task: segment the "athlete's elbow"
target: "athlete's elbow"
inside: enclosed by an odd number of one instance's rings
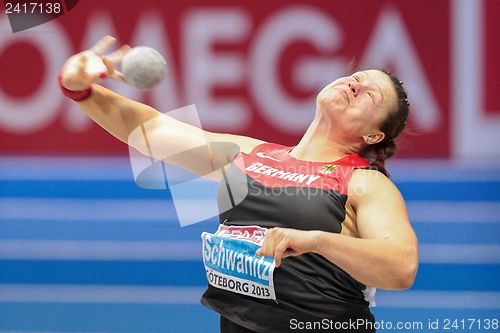
[[[411,249],[401,265],[400,266],[397,282],[397,289],[401,290],[408,289],[412,287],[415,280],[418,269],[418,256],[416,247]]]
[[[401,278],[399,282],[399,288],[400,290],[409,289],[412,287],[415,280],[417,269],[417,265],[414,266],[416,267],[411,267],[406,274],[404,274]]]
[[[379,286],[383,289],[392,290],[403,290],[408,289],[412,287],[415,279],[416,273],[416,269],[412,268],[413,267],[409,267],[404,269],[400,267],[396,273],[395,271],[390,278],[386,280],[386,286]]]

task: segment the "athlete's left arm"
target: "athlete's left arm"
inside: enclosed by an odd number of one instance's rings
[[[282,258],[298,255],[308,252],[316,252],[344,270],[361,283],[378,288],[389,289],[405,289],[410,288],[414,281],[418,266],[418,249],[417,238],[410,224],[402,195],[390,180],[379,172],[370,170],[355,170],[349,186],[349,200],[356,213],[358,230],[361,238],[355,238],[340,234],[317,231],[304,231],[282,228],[271,229],[267,236],[262,248],[257,254],[274,256],[278,267]]]
[[[418,267],[418,245],[417,238],[410,224],[404,199],[398,189],[386,176],[375,170],[356,170],[353,174],[349,186],[349,200],[356,214],[357,220],[357,226],[361,239],[353,238],[348,236],[322,233],[318,236],[317,252],[336,264],[347,272],[355,279],[367,285],[385,289],[406,289],[411,287],[415,278]]]

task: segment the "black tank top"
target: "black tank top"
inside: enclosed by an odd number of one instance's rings
[[[335,233],[340,233],[346,214],[345,206],[347,199],[348,184],[354,169],[369,167],[369,163],[358,155],[353,154],[333,162],[308,162],[295,159],[289,155],[290,147],[269,143],[256,146],[250,154],[241,153],[227,172],[227,179],[239,176],[247,179],[248,192],[243,200],[230,209],[220,214],[220,223],[237,226],[256,225],[267,228],[282,227],[304,230],[319,230]],[[299,256],[286,258],[274,272],[274,283],[277,300],[266,300],[238,294],[210,286],[204,294],[201,303],[234,322],[257,332],[298,332],[289,328],[292,319],[307,321],[327,319],[340,321],[352,318],[366,318],[373,319],[363,292],[366,286],[353,278],[343,270],[320,255],[308,253]],[[219,189],[220,196],[227,195],[227,184],[221,182]],[[238,189],[232,186],[232,195],[237,196]]]

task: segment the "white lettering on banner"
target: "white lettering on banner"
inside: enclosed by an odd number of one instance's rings
[[[500,149],[496,143],[500,142],[500,117],[496,115],[485,115],[483,111],[483,87],[485,83],[484,75],[483,56],[484,47],[483,42],[483,1],[452,0],[452,18],[453,32],[452,41],[453,49],[452,84],[452,130],[453,136],[451,141],[453,156],[461,158],[469,158],[481,156],[488,157],[500,157]]]
[[[255,43],[251,46],[250,64],[252,77],[250,81],[252,94],[264,116],[273,126],[289,133],[302,133],[313,119],[314,113],[314,98],[307,100],[296,100],[286,93],[279,81],[280,56],[288,45],[297,40],[306,40],[322,52],[331,53],[339,47],[342,35],[338,26],[332,19],[320,10],[310,7],[296,7],[281,11],[274,15],[264,23],[255,36]],[[334,74],[326,69],[323,75]],[[310,84],[311,79],[306,79],[304,86]]]
[[[238,131],[248,124],[252,113],[249,106],[254,104],[264,120],[273,128],[290,134],[301,135],[314,115],[314,101],[294,99],[280,82],[282,78],[278,70],[283,54],[289,46],[298,41],[308,43],[320,55],[296,57],[291,76],[298,89],[310,89],[330,81],[341,74],[345,68],[346,58],[338,52],[343,45],[344,31],[333,15],[312,6],[288,5],[277,10],[254,27],[251,16],[244,7],[188,8],[180,21],[180,50],[179,55],[182,77],[177,76],[165,21],[161,14],[153,11],[140,11],[138,20],[127,31],[132,37],[129,44],[154,46],[164,55],[169,65],[168,74],[158,89],[151,92],[151,104],[161,111],[166,111],[181,104],[197,102],[204,126],[210,129]],[[484,44],[482,26],[484,1],[455,0],[450,3],[452,23],[452,99],[452,155],[459,157],[484,156],[500,156],[500,151],[494,146],[483,143],[500,141],[500,117],[482,113],[483,61]],[[413,107],[419,111],[410,114],[420,132],[430,133],[441,127],[443,119],[437,101],[408,31],[408,26],[397,7],[384,7],[380,12],[362,56],[365,65],[394,65],[408,88]],[[17,134],[29,134],[39,132],[54,122],[64,102],[63,126],[72,132],[85,132],[93,122],[57,91],[53,75],[45,75],[36,91],[31,95],[21,99],[13,98],[0,89],[0,129]],[[0,52],[19,40],[28,42],[42,54],[46,73],[57,73],[61,65],[70,54],[90,46],[105,33],[115,34],[119,40],[110,11],[92,11],[87,20],[82,45],[73,48],[66,31],[55,20],[25,32],[7,34],[0,41]],[[123,84],[106,80],[105,85],[133,99],[142,99],[143,93]],[[258,171],[261,175],[291,178],[297,182],[306,183],[308,175],[298,174],[294,176],[276,169],[264,167]],[[248,95],[216,96],[212,90],[220,86],[226,88],[248,88]],[[212,46],[222,44],[244,45],[249,54],[228,51],[214,51]],[[0,19],[0,26],[9,31],[8,20],[5,16]],[[38,38],[42,30],[45,38]],[[175,82],[185,82],[182,87]]]
[[[71,48],[67,36],[56,21],[52,21],[31,29],[13,34],[4,31],[10,31],[10,27],[7,15],[4,15],[0,20],[0,30],[4,32],[0,41],[0,55],[11,43],[22,42],[26,42],[32,44],[40,53],[46,68],[45,72],[48,73],[42,77],[38,90],[34,92],[31,96],[18,100],[10,97],[0,89],[0,128],[18,134],[24,134],[38,131],[49,125],[53,120],[58,110],[62,97],[56,84],[54,75],[59,72],[60,65],[69,57]],[[47,38],[57,41],[54,43],[47,43]],[[22,66],[22,61],[18,64],[12,64],[15,66]]]
[[[427,133],[435,131],[439,127],[442,120],[442,116],[436,100],[432,92],[431,87],[425,75],[425,71],[419,60],[417,53],[412,44],[404,22],[396,10],[390,7],[382,10],[375,27],[373,34],[363,55],[363,65],[366,67],[394,65],[400,78],[404,83],[410,93],[411,104],[419,112],[411,112],[410,115],[418,128]]]
[[[196,103],[203,124],[213,129],[225,129],[230,128],[234,130],[240,129],[246,126],[251,113],[247,103],[242,98],[230,97],[216,99],[213,95],[212,90],[216,84],[227,86],[244,86],[245,72],[245,64],[242,56],[228,53],[222,54],[213,52],[213,44],[223,42],[241,43],[243,39],[248,37],[250,26],[250,20],[247,13],[242,10],[211,10],[205,9],[192,11],[186,16],[183,25],[183,53],[181,57],[184,61],[185,85],[185,92],[189,103]]]
[[[306,185],[310,185],[322,176],[310,174],[293,173],[280,170],[263,164],[258,162],[256,162],[245,168],[245,170],[251,172],[258,173],[272,177],[276,177],[285,180],[289,180],[293,182],[304,183],[306,180]]]

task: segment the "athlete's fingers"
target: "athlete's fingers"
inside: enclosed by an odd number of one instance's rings
[[[296,251],[292,249],[289,248],[283,253],[282,258],[283,259],[287,258],[291,256],[295,256],[299,255],[299,252]]]
[[[261,247],[256,253],[258,255],[263,256],[267,256],[271,257],[274,256],[274,251],[276,239],[276,229],[278,228],[273,228],[269,230],[268,230],[264,239],[263,243]]]
[[[264,240],[260,248],[256,251],[256,255],[263,256],[268,255],[267,250],[269,241],[270,229],[266,234],[264,238]]]
[[[106,76],[119,81],[123,82],[127,82],[123,74],[119,71],[114,68],[114,65],[111,60],[106,57],[101,57],[102,60],[105,66],[106,66],[107,72]]]
[[[88,74],[86,72],[86,68],[88,61],[88,57],[84,54],[83,53],[80,57],[80,60],[78,66],[78,75],[80,75],[83,77],[84,77]]]
[[[272,228],[267,232],[264,240],[263,245],[260,250],[255,254],[262,255],[275,258],[276,261],[277,252],[276,249],[279,243],[289,235],[281,228]],[[281,257],[281,253],[280,252],[278,259],[279,261]],[[284,252],[285,248],[282,252]]]
[[[127,82],[124,76],[120,71],[114,70],[114,72],[109,76],[114,79],[125,83]]]
[[[115,65],[119,64],[122,60],[124,56],[131,48],[129,45],[124,45],[117,50],[106,56],[106,58],[107,58]]]
[[[262,245],[256,252],[256,255],[261,256],[267,256],[272,257],[273,251],[272,247],[270,246],[271,242],[272,242],[270,238],[266,236]]]
[[[114,67],[113,63],[109,58],[105,57],[101,57],[101,58],[103,62],[106,67],[107,73],[107,75],[112,75],[115,70]]]
[[[276,265],[276,267],[279,267],[286,251],[291,245],[291,242],[289,237],[284,237],[278,244],[275,249],[274,257]]]
[[[98,55],[100,55],[110,46],[114,43],[116,39],[113,37],[109,35],[108,35],[104,37],[97,43],[92,47],[88,50]]]

